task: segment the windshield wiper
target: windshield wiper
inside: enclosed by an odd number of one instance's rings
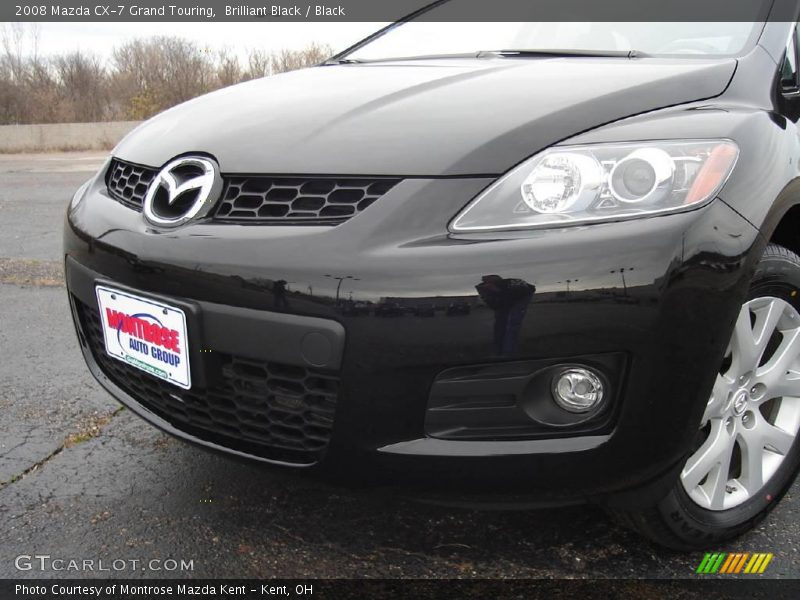
[[[354,64],[360,64],[364,62],[357,59],[343,58],[340,59],[330,59],[322,63],[323,66],[339,65]]]
[[[431,60],[453,59],[476,58],[476,52],[468,53],[444,54],[415,55],[409,56],[399,56],[367,59],[333,58],[321,64],[324,65],[357,64],[387,63],[388,62],[405,62]]]
[[[490,57],[515,58],[556,57],[594,57],[645,58],[651,55],[635,50],[626,51],[608,50],[597,51],[590,50],[553,49],[505,49],[501,50],[492,50],[469,53],[410,56],[372,59],[367,60],[347,58],[333,58],[321,64],[322,66],[391,62],[402,62],[439,59],[485,58]]]
[[[643,52],[635,50],[583,50],[561,49],[506,49],[502,50],[481,51],[477,57],[489,57],[494,56],[506,58],[553,57],[601,57],[638,58],[646,58],[651,56]]]

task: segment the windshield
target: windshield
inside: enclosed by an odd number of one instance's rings
[[[398,25],[346,55],[347,60],[370,61],[403,58],[460,55],[503,50],[530,51],[543,50],[584,51],[596,53],[616,53],[634,51],[645,55],[677,57],[715,57],[740,55],[754,45],[763,24],[748,22],[475,22],[448,22],[410,21]]]

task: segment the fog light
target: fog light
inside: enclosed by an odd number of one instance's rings
[[[553,379],[552,394],[557,405],[568,412],[575,413],[584,413],[596,408],[602,403],[604,392],[602,380],[595,373],[588,369],[575,367],[564,370]]]

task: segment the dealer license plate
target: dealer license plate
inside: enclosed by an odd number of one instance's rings
[[[191,389],[187,331],[185,313],[180,309],[146,298],[98,285],[96,291],[103,329],[106,351],[108,355],[159,378],[185,389]]]

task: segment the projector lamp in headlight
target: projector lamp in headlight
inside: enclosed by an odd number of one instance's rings
[[[641,203],[660,200],[671,189],[675,168],[675,163],[668,153],[657,148],[643,148],[634,151],[614,166],[609,176],[609,189],[615,199],[623,203]]]

